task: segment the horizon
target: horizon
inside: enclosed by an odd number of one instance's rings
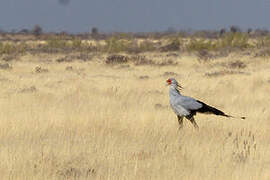
[[[46,32],[59,32],[78,33],[91,32],[91,29],[95,27],[101,32],[107,33],[116,32],[163,32],[172,29],[176,31],[187,30],[197,31],[200,30],[219,30],[223,28],[228,29],[232,26],[236,26],[243,30],[250,28],[255,29],[270,29],[270,24],[267,22],[270,15],[270,1],[264,0],[255,1],[251,0],[239,0],[237,1],[229,0],[225,2],[216,2],[212,0],[207,0],[203,2],[190,1],[186,0],[172,0],[165,2],[158,0],[155,1],[151,0],[146,1],[140,0],[134,2],[130,0],[116,0],[112,2],[104,0],[94,0],[90,2],[81,0],[76,1],[72,0],[49,0],[45,1],[27,0],[12,0],[0,2],[0,29],[6,31],[27,29],[31,30],[35,25],[39,25]]]

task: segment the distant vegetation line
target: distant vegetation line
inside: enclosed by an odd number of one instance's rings
[[[40,26],[37,25],[31,30],[24,29],[17,32],[0,32],[0,56],[8,54],[22,54],[27,52],[32,53],[56,53],[65,52],[63,53],[77,52],[92,53],[90,52],[113,53],[129,53],[134,54],[148,52],[195,52],[203,59],[208,59],[214,56],[224,56],[231,52],[253,49],[264,51],[260,54],[263,56],[270,56],[270,32],[267,30],[258,29],[254,30],[250,28],[246,31],[243,31],[236,26],[232,26],[228,29],[224,29],[213,31],[178,31],[170,30],[163,32],[135,33],[125,33],[121,32],[109,33],[103,33],[99,32],[98,28],[92,28],[90,33],[70,34],[65,32],[57,33],[45,33]]]

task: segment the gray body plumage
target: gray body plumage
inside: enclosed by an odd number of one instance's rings
[[[193,116],[198,112],[200,113],[213,114],[226,117],[232,118],[238,118],[234,117],[230,115],[228,115],[221,111],[198,100],[195,99],[187,96],[183,96],[178,89],[178,88],[182,88],[174,78],[171,78],[167,80],[167,84],[170,85],[169,95],[170,97],[170,103],[171,107],[177,116],[180,127],[181,129],[183,125],[183,118],[186,117],[193,124],[195,128],[199,128]],[[245,119],[245,117],[237,117],[241,119]]]
[[[170,104],[174,112],[179,116],[186,116],[190,115],[191,111],[196,110],[202,108],[203,105],[196,100],[190,97],[181,95],[182,94],[178,91],[177,87],[172,86],[171,85],[169,94],[170,96]]]

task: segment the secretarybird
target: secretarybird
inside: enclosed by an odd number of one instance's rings
[[[194,117],[198,111],[198,113],[213,114],[227,117],[228,118],[236,118],[245,119],[245,117],[236,117],[229,115],[228,115],[221,111],[202,102],[193,98],[187,96],[183,96],[180,92],[182,88],[174,78],[170,78],[166,81],[170,88],[169,93],[170,99],[170,103],[171,107],[176,114],[178,119],[179,127],[180,130],[183,126],[183,121],[184,117],[188,119],[193,125],[197,130],[199,128],[194,118]]]

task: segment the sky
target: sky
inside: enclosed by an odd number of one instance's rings
[[[13,30],[20,30],[24,28],[31,29],[37,24],[41,26],[45,32],[59,32],[64,31],[73,33],[86,32],[90,32],[92,27],[97,27],[100,32],[143,32],[164,31],[171,27],[177,30],[184,30],[191,29],[196,30],[228,28],[232,25],[236,25],[243,29],[254,28],[270,29],[270,0],[0,0],[0,29],[8,31]]]

